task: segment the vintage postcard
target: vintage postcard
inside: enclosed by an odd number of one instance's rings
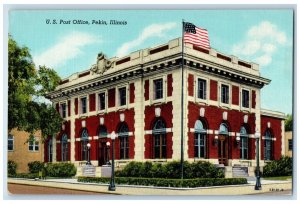
[[[293,177],[293,116],[293,85],[294,9],[235,9],[145,10],[141,9],[123,10],[109,10],[100,8],[91,10],[8,10],[8,92],[7,179],[9,196],[20,194],[108,195],[112,196],[123,195],[254,195],[285,196],[288,200],[293,193],[292,183]]]

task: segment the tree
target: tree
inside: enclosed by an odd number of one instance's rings
[[[36,69],[28,48],[18,46],[11,36],[9,36],[8,49],[8,130],[10,131],[15,128],[31,133],[31,137],[36,130],[41,130],[43,139],[56,133],[60,130],[62,119],[55,109],[51,105],[46,104],[45,95],[54,90],[61,80],[57,73],[53,69],[42,66]],[[36,98],[43,98],[37,102]]]
[[[288,114],[286,119],[285,122],[285,131],[292,131],[293,129],[293,119],[291,114]]]

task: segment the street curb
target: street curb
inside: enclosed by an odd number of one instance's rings
[[[226,186],[203,187],[193,188],[184,188],[162,187],[143,186],[123,185],[116,185],[116,192],[108,191],[108,184],[86,183],[80,183],[61,181],[38,180],[18,179],[8,179],[8,183],[11,183],[29,185],[44,186],[58,188],[78,190],[110,194],[119,195],[242,195],[262,193],[269,192],[271,188],[275,188],[279,189],[288,190],[292,189],[292,183],[288,181],[282,182],[277,182],[266,184],[262,184],[262,190],[258,191],[254,190],[255,184],[234,185]]]

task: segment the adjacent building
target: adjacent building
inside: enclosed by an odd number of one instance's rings
[[[28,167],[28,163],[35,161],[45,162],[44,161],[44,147],[42,143],[41,131],[39,131],[35,132],[34,136],[34,140],[28,141],[29,139],[29,133],[24,131],[20,131],[16,129],[13,129],[8,135],[8,160],[11,160],[17,163],[17,173],[28,173],[29,171]]]
[[[118,136],[115,142],[116,165],[121,166],[131,161],[143,161],[164,162],[181,159],[181,113],[183,117],[184,159],[188,161],[209,161],[229,169],[234,166],[241,166],[248,167],[250,173],[256,165],[256,145],[254,136],[255,132],[260,132],[260,161],[262,166],[268,161],[280,158],[284,148],[284,114],[277,112],[261,109],[261,89],[271,81],[261,76],[257,64],[244,61],[234,56],[224,54],[212,49],[208,50],[188,44],[184,45],[184,56],[182,50],[181,37],[162,45],[137,51],[125,57],[108,59],[102,52],[97,55],[97,63],[87,70],[80,73],[76,73],[63,80],[56,90],[49,94],[49,98],[64,119],[61,132],[45,141],[45,161],[69,161],[79,166],[85,163],[88,152],[87,143],[91,144],[90,154],[92,165],[99,166],[104,165],[109,158],[107,145],[111,142],[110,135],[114,130]],[[181,77],[183,69],[183,106],[181,102]]]

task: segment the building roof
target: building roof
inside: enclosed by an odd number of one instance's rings
[[[261,109],[261,114],[262,116],[266,116],[270,117],[279,118],[284,120],[286,119],[286,115],[284,113],[277,111],[269,110],[265,109]]]
[[[121,58],[116,58],[116,57],[108,59],[103,53],[99,53],[97,56],[96,64],[92,65],[89,69],[82,72],[76,73],[62,80],[60,84],[55,91],[49,93],[48,98],[52,99],[81,90],[96,86],[98,86],[118,80],[141,75],[146,74],[159,69],[173,69],[181,67],[182,53],[181,38],[177,38],[169,41],[168,43],[149,48],[144,49],[133,52],[128,55]],[[260,76],[258,64],[241,60],[234,56],[230,55],[226,55],[213,49],[206,50],[189,44],[185,44],[184,51],[185,66],[187,66],[217,75],[221,75],[230,79],[261,88],[265,85],[270,83],[270,80]]]

